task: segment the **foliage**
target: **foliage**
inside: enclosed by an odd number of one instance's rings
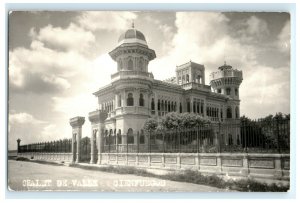
[[[289,130],[289,124],[290,116],[289,114],[285,115],[281,113],[276,113],[275,116],[269,115],[261,119],[257,120],[253,120],[244,116],[241,117],[241,131],[242,143],[244,147],[248,147],[249,144],[253,147],[260,147],[261,144],[264,148],[275,149],[279,147],[283,149],[289,149],[289,139],[290,135]],[[261,143],[251,143],[246,143],[247,138],[249,141],[249,136],[253,140],[260,140]]]
[[[227,181],[220,177],[216,175],[204,175],[200,173],[202,172],[191,170],[186,170],[182,172],[175,172],[175,171],[165,174],[159,175],[151,173],[143,169],[137,168],[130,166],[107,166],[99,167],[84,165],[72,164],[71,167],[75,167],[84,169],[89,170],[102,171],[111,173],[124,174],[131,174],[139,176],[160,178],[161,179],[175,181],[192,183],[196,184],[207,185],[219,188],[241,191],[252,192],[285,192],[289,190],[289,186],[284,186],[281,184],[270,184],[258,182],[252,179],[230,180]]]
[[[157,119],[151,118],[150,118],[146,120],[144,124],[144,130],[148,132],[152,132],[156,130],[158,126],[158,122]]]
[[[167,114],[166,115],[166,116],[162,118],[162,126],[166,129],[186,128],[193,128],[200,125],[207,123],[210,123],[210,120],[206,119],[201,116],[197,114],[191,113],[182,113],[172,112]]]
[[[24,157],[18,157],[17,156],[16,161],[30,161],[28,158]]]
[[[145,122],[144,129],[148,132],[152,132],[156,130],[162,130],[166,129],[169,130],[181,128],[192,128],[205,124],[210,123],[210,120],[203,117],[197,114],[191,113],[182,113],[172,112],[167,114],[160,120],[154,118],[150,118]]]

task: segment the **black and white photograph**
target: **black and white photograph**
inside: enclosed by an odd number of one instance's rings
[[[8,16],[8,84],[7,187],[10,192],[32,191],[127,192],[263,192],[286,193],[290,191],[290,153],[291,133],[290,127],[291,81],[291,16],[289,12],[206,11],[166,11],[124,10],[120,11],[106,10],[10,10]]]

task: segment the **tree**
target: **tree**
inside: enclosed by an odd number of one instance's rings
[[[150,132],[152,132],[156,130],[158,126],[158,122],[157,119],[151,118],[150,118],[146,120],[144,124],[144,127],[143,127],[145,131]]]
[[[165,130],[163,129],[169,130],[181,128],[193,128],[203,124],[210,123],[210,120],[202,117],[202,116],[192,113],[180,113],[173,112],[166,114],[166,116],[162,118],[162,119],[158,121],[158,119],[152,118],[147,119],[144,125],[144,129],[148,132],[153,132],[157,130]]]
[[[191,113],[182,113],[172,112],[167,114],[166,115],[166,116],[162,118],[162,126],[166,129],[188,128],[193,128],[197,126],[202,125],[206,123],[210,123],[210,120],[207,119],[197,114]]]

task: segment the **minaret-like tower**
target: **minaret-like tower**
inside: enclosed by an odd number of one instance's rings
[[[233,118],[238,119],[240,115],[239,114],[240,110],[239,104],[240,106],[239,91],[239,87],[242,82],[243,78],[242,71],[235,69],[232,68],[232,66],[226,64],[226,62],[225,61],[224,65],[219,67],[217,72],[214,72],[210,74],[210,84],[214,92],[228,96],[231,99],[228,101],[228,105],[226,108],[226,118],[230,118],[229,119]]]
[[[148,73],[148,63],[156,57],[155,50],[149,49],[144,35],[143,33],[134,28],[134,24],[132,24],[132,28],[128,29],[125,33],[120,36],[118,42],[118,46],[113,50],[109,54],[113,60],[117,62],[118,72],[112,75],[112,80],[118,79],[126,76],[144,76],[153,77],[153,75]]]

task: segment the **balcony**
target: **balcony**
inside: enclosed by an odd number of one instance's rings
[[[195,89],[205,91],[210,91],[210,86],[209,86],[202,84],[194,82],[191,82],[183,84],[182,83],[181,87],[186,90],[193,89]]]
[[[154,78],[152,73],[140,71],[132,71],[128,70],[126,71],[120,71],[111,75],[111,80],[113,81],[121,79],[130,78],[152,78],[152,79]]]
[[[125,106],[127,107],[122,107],[116,108],[115,112],[115,116],[127,114],[136,114],[145,115],[149,115],[149,111],[148,108],[144,107],[136,106]]]
[[[225,77],[238,77],[242,79],[243,78],[242,73],[242,71],[231,69],[227,70],[226,70],[214,72],[210,74],[210,80],[214,80],[219,79]]]

